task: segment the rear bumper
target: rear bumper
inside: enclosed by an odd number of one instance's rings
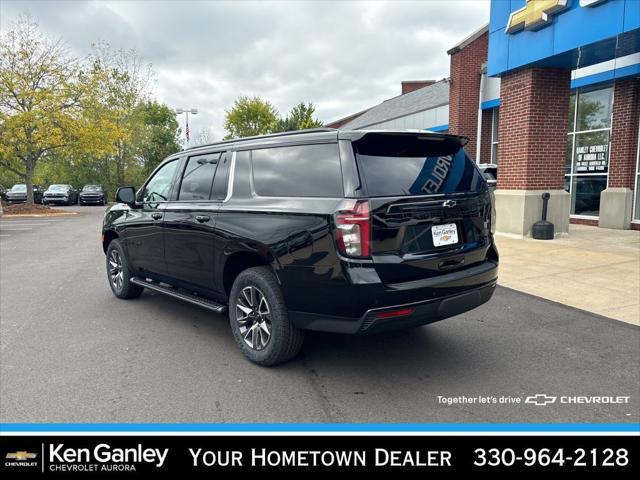
[[[487,261],[481,264],[462,271],[416,281],[384,286],[380,285],[354,285],[344,286],[344,295],[350,296],[352,304],[361,305],[363,313],[356,317],[322,313],[316,313],[293,311],[289,312],[290,319],[298,328],[339,333],[362,335],[406,328],[431,323],[472,310],[486,302],[493,296],[497,282],[498,263],[491,261]],[[400,316],[386,318],[380,313],[408,309],[410,313]]]

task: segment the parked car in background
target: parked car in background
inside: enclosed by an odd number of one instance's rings
[[[495,189],[497,185],[497,164],[481,164],[483,163],[477,165],[487,181],[488,186],[492,189]]]
[[[27,184],[15,184],[10,190],[6,192],[6,201],[8,204],[21,203],[25,203],[27,199]],[[34,203],[42,203],[43,192],[44,188],[39,185],[34,184],[33,187]]]
[[[79,204],[82,205],[91,204],[106,205],[107,201],[107,195],[102,185],[85,185],[80,192],[79,197]]]
[[[53,204],[57,204],[72,205],[78,203],[78,192],[70,184],[53,184],[44,192],[42,202],[44,205]]]
[[[499,256],[493,238],[495,221],[493,195],[475,163],[464,152],[465,137],[427,132],[318,129],[234,140],[193,148],[167,158],[136,194],[133,187],[119,187],[115,205],[105,212],[102,234],[108,280],[114,295],[123,299],[138,297],[145,288],[219,313],[228,312],[231,331],[241,352],[250,360],[261,365],[273,365],[291,359],[301,348],[305,329],[362,335],[423,325],[466,312],[488,301],[495,291]]]

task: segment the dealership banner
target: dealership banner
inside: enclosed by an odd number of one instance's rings
[[[308,472],[383,473],[403,472],[419,475],[427,473],[566,472],[637,473],[637,436],[596,435],[592,436],[560,435],[517,436],[459,435],[419,435],[404,436],[382,435],[326,435],[314,436],[300,435],[144,436],[79,435],[57,436],[17,436],[3,435],[0,439],[2,461],[0,470],[4,478],[13,478],[21,474],[32,476],[59,477],[70,475],[131,476],[136,474],[171,475],[179,474],[200,475],[245,473],[287,473],[296,474]]]

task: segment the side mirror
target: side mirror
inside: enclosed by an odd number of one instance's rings
[[[135,191],[134,187],[130,186],[125,186],[123,187],[119,187],[116,193],[116,201],[120,203],[124,203],[132,207],[135,203]]]

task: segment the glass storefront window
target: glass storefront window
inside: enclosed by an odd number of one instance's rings
[[[570,95],[569,126],[565,162],[565,190],[571,193],[571,214],[595,217],[599,216],[600,194],[607,186],[613,92],[613,86],[607,86],[596,89],[578,90]]]
[[[499,130],[499,107],[492,110],[492,130],[491,153],[491,163],[496,164],[498,163],[498,152],[499,138],[498,134]]]
[[[574,134],[569,134],[565,152],[565,175],[570,175],[572,172],[573,150],[574,146]],[[569,191],[569,189],[566,190]]]
[[[598,216],[600,203],[600,194],[607,186],[607,176],[574,176],[571,187],[572,191],[572,213],[576,215],[594,216]]]
[[[576,131],[585,131],[606,128],[610,128],[611,123],[612,103],[613,89],[610,87],[607,88],[578,93],[577,122]]]
[[[573,93],[570,95],[569,114],[569,124],[568,131],[570,132],[574,132],[575,128],[575,107],[576,95],[577,94]]]
[[[608,169],[609,134],[609,130],[603,130],[594,132],[575,134],[575,142],[573,164],[573,173],[606,173]]]

